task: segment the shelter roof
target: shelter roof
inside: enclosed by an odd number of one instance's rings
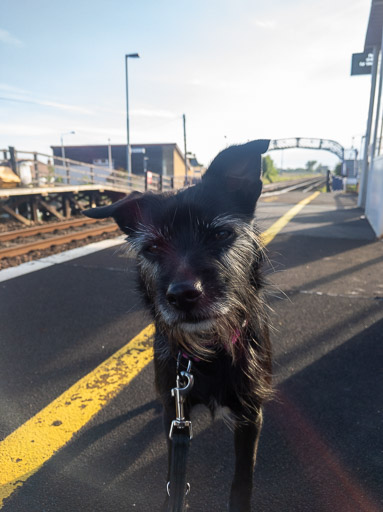
[[[365,50],[372,48],[374,45],[380,48],[382,39],[383,17],[383,0],[372,0],[368,24],[365,41]]]

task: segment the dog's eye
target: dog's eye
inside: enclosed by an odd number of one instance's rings
[[[160,249],[159,245],[155,244],[152,244],[148,246],[144,249],[145,252],[153,255],[157,255],[160,251]]]
[[[214,235],[216,240],[223,241],[229,239],[233,234],[233,232],[229,230],[225,229],[224,229],[217,231]]]

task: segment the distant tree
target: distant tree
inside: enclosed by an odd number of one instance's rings
[[[305,165],[306,170],[309,172],[314,172],[314,169],[317,162],[316,160],[311,160],[313,161],[307,161]]]
[[[271,182],[275,181],[278,175],[278,170],[275,166],[274,162],[271,157],[268,155],[262,159],[263,178]]]
[[[328,168],[328,166],[323,164],[319,163],[315,169],[315,172],[318,173],[325,174],[327,172]]]
[[[335,168],[334,170],[334,174],[337,176],[341,176],[342,164],[340,163],[338,163]]]

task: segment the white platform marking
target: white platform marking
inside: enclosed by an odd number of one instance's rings
[[[125,242],[126,236],[121,236],[116,238],[93,243],[85,246],[76,248],[43,258],[21,264],[17,266],[1,270],[0,271],[0,282],[15,278],[20,276],[26,274],[46,268],[53,265],[65,262],[102,250],[115,246],[120,245]]]

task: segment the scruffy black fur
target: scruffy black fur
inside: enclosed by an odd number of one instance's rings
[[[174,401],[169,392],[175,383],[177,353],[181,350],[194,360],[193,371],[195,383],[186,403],[186,417],[195,404],[203,403],[214,413],[218,406],[230,409],[230,422],[233,428],[236,457],[235,473],[231,488],[229,507],[230,512],[249,512],[256,452],[262,421],[262,403],[269,398],[271,391],[271,354],[269,338],[267,310],[264,300],[261,267],[264,254],[261,241],[253,219],[256,202],[261,192],[261,154],[267,151],[269,140],[256,140],[246,144],[227,148],[214,159],[200,183],[176,193],[160,194],[134,192],[124,199],[109,206],[87,210],[84,214],[94,218],[113,217],[128,237],[128,241],[137,254],[140,288],[154,318],[156,329],[154,353],[156,387],[164,407],[165,430],[168,435],[171,421],[175,418]]]

